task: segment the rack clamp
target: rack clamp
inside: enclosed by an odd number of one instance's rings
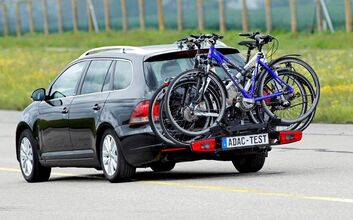
[[[246,131],[253,131],[257,132],[259,131],[268,130],[269,126],[269,123],[260,123],[256,124],[252,123],[241,124],[240,121],[234,121],[232,122],[227,124],[217,123],[217,125],[213,127],[210,128],[210,134],[211,132],[212,136],[225,135],[232,135],[235,133],[240,133]]]

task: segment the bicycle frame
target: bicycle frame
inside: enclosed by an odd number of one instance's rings
[[[276,97],[284,95],[283,91],[278,89],[278,84],[282,86],[282,88],[288,88],[288,92],[291,93],[293,92],[293,88],[281,79],[276,72],[275,72],[269,67],[265,64],[264,59],[264,55],[261,51],[256,54],[243,68],[241,68],[232,63],[229,59],[215,49],[215,47],[211,44],[208,55],[208,60],[215,59],[222,68],[226,73],[233,83],[239,90],[245,98],[244,101],[252,102],[261,101],[265,99]],[[266,69],[275,81],[275,85],[278,91],[278,92],[263,96],[259,97],[254,97],[255,89],[256,76],[258,73],[260,66]],[[256,67],[253,73],[251,80],[250,89],[250,94],[247,90],[250,88],[244,88],[236,79],[240,78],[240,73],[234,78],[228,66],[228,64],[238,70],[245,71],[249,67],[251,63],[256,62]]]

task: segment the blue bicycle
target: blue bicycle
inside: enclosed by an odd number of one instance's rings
[[[249,112],[258,107],[271,118],[275,118],[286,124],[292,124],[300,122],[309,116],[315,109],[317,105],[318,99],[312,99],[309,103],[306,91],[306,86],[303,86],[300,74],[292,70],[284,68],[278,69],[268,64],[265,53],[262,50],[263,46],[275,39],[270,35],[261,35],[257,33],[251,34],[239,34],[254,40],[258,52],[249,61],[245,66],[241,67],[234,64],[224,55],[215,48],[216,42],[223,37],[215,34],[210,35],[192,36],[193,39],[199,43],[208,44],[209,48],[207,58],[202,62],[201,55],[195,59],[204,64],[194,69],[183,72],[173,79],[166,92],[164,102],[166,114],[172,125],[181,132],[187,135],[196,136],[205,134],[210,131],[210,128],[220,123],[223,118],[228,118],[230,113],[229,109],[237,109],[237,112]],[[228,80],[222,81],[219,76],[215,73],[214,64],[212,61],[216,61],[216,65],[220,66],[228,76]]]

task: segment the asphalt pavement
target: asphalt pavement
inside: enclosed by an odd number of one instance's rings
[[[49,182],[29,184],[23,180],[18,163],[15,158],[15,130],[19,112],[0,111],[0,220],[13,219],[158,219],[353,219],[353,125],[337,125],[313,124],[305,131],[302,142],[279,146],[274,146],[267,159],[264,167],[260,172],[251,174],[238,174],[231,162],[203,161],[180,163],[171,172],[155,173],[148,169],[139,169],[132,182],[112,184],[105,180],[102,172],[94,169],[68,168],[54,168]]]

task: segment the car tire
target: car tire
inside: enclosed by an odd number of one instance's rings
[[[241,173],[246,173],[257,172],[262,169],[263,166],[265,162],[266,156],[266,154],[264,153],[257,153],[257,154],[245,156],[243,157],[238,157],[232,160],[232,162],[235,168]]]
[[[108,128],[103,134],[101,141],[100,146],[101,166],[105,176],[112,183],[116,182],[120,182],[127,181],[135,174],[136,168],[127,163],[127,162],[121,151],[121,145],[117,136],[114,130]]]
[[[155,172],[165,172],[170,171],[175,167],[176,163],[174,162],[158,162],[160,163],[153,164],[151,167],[151,169]]]
[[[38,143],[29,129],[25,129],[20,135],[18,140],[18,144],[17,148],[19,157],[19,161],[21,172],[24,178],[28,182],[39,182],[46,181],[49,179],[51,171],[51,167],[45,167],[40,164],[39,160],[38,147]]]

